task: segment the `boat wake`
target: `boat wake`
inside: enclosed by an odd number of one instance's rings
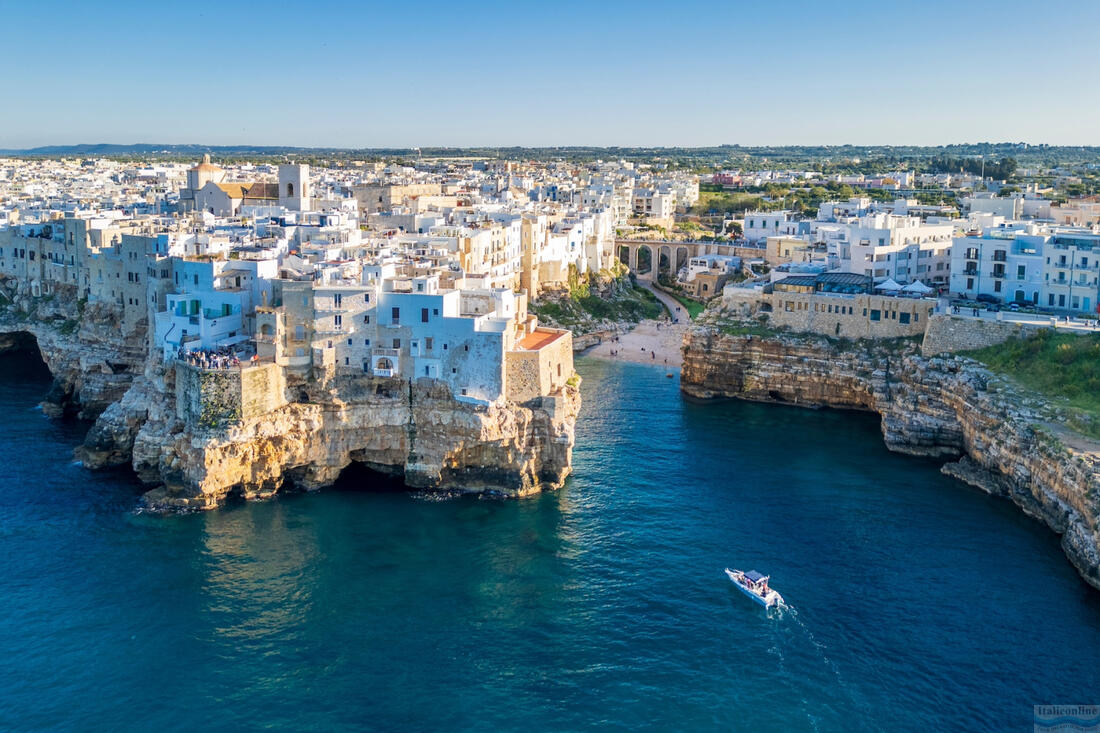
[[[769,610],[769,617],[784,622],[775,626],[777,648],[782,649],[784,645],[789,645],[798,641],[800,636],[806,643],[803,647],[811,651],[812,655],[819,660],[822,670],[832,683],[831,687],[842,691],[856,709],[866,709],[865,702],[856,688],[848,684],[837,665],[830,656],[828,646],[818,639],[810,627],[800,616],[798,609],[784,602]],[[779,655],[782,660],[783,655],[781,651]]]

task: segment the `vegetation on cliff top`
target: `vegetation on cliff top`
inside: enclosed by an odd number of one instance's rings
[[[1015,337],[1001,344],[965,353],[970,357],[980,361],[994,371],[1006,375],[1024,387],[1035,391],[1061,407],[1068,408],[1066,421],[1069,426],[1091,437],[1100,438],[1100,334],[1080,334],[1058,333],[1051,329],[1042,329],[1024,338]]]
[[[622,273],[605,272],[598,276],[577,274],[571,270],[567,290],[559,295],[545,297],[529,304],[529,311],[553,325],[578,331],[583,331],[594,326],[596,321],[635,322],[660,316],[663,308],[654,295],[647,290],[637,287]]]

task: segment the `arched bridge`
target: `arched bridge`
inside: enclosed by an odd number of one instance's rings
[[[667,272],[672,276],[685,266],[690,258],[710,254],[727,255],[748,258],[765,257],[765,246],[753,246],[743,242],[738,244],[709,241],[677,241],[617,239],[615,243],[617,256],[635,275],[639,280],[655,281],[659,272]]]

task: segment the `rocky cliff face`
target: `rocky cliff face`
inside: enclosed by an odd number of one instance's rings
[[[1062,536],[1062,548],[1087,582],[1100,589],[1100,447],[1054,423],[1055,411],[1036,397],[1022,393],[975,362],[961,357],[922,358],[917,343],[903,340],[889,343],[839,342],[813,336],[726,333],[716,327],[700,327],[685,337],[682,390],[700,399],[721,396],[813,406],[841,407],[875,411],[880,415],[884,440],[891,451],[959,459],[944,466],[944,472],[1014,502]]]
[[[514,497],[560,486],[570,471],[579,393],[574,386],[523,405],[476,406],[455,401],[444,386],[426,381],[411,385],[404,381],[361,376],[339,377],[323,385],[307,381],[291,386],[300,400],[253,419],[218,428],[186,428],[162,400],[136,400],[131,409],[105,413],[102,433],[107,447],[126,443],[133,425],[141,423],[131,440],[134,469],[146,482],[162,484],[145,496],[145,505],[152,510],[206,509],[218,506],[231,496],[265,498],[288,486],[309,490],[329,485],[353,462],[401,478],[409,487],[436,491],[485,492]],[[141,388],[166,394],[173,376],[170,369]]]
[[[143,371],[146,355],[146,329],[143,321],[124,333],[120,319],[113,309],[100,305],[84,305],[77,300],[75,286],[57,286],[52,295],[34,298],[11,281],[2,281],[0,291],[4,296],[0,313],[0,353],[15,350],[38,350],[54,377],[54,385],[43,403],[43,410],[50,416],[73,414],[85,419],[93,419],[124,395],[135,377]]]

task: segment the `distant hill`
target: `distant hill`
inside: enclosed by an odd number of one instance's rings
[[[222,161],[292,157],[307,161],[322,159],[465,158],[485,158],[586,161],[623,159],[640,162],[661,161],[676,167],[696,168],[787,167],[814,167],[827,172],[847,171],[868,173],[889,171],[900,167],[920,170],[933,169],[955,170],[966,167],[966,158],[982,159],[988,164],[996,161],[1013,160],[1022,167],[1035,166],[1083,165],[1100,168],[1100,146],[1056,146],[1006,142],[996,143],[982,142],[941,146],[877,145],[748,146],[728,145],[701,147],[622,147],[566,146],[524,147],[323,148],[287,146],[174,144],[152,143],[116,144],[100,143],[46,146],[24,149],[0,149],[0,155],[22,157],[94,157],[177,160],[194,160],[207,153]]]

